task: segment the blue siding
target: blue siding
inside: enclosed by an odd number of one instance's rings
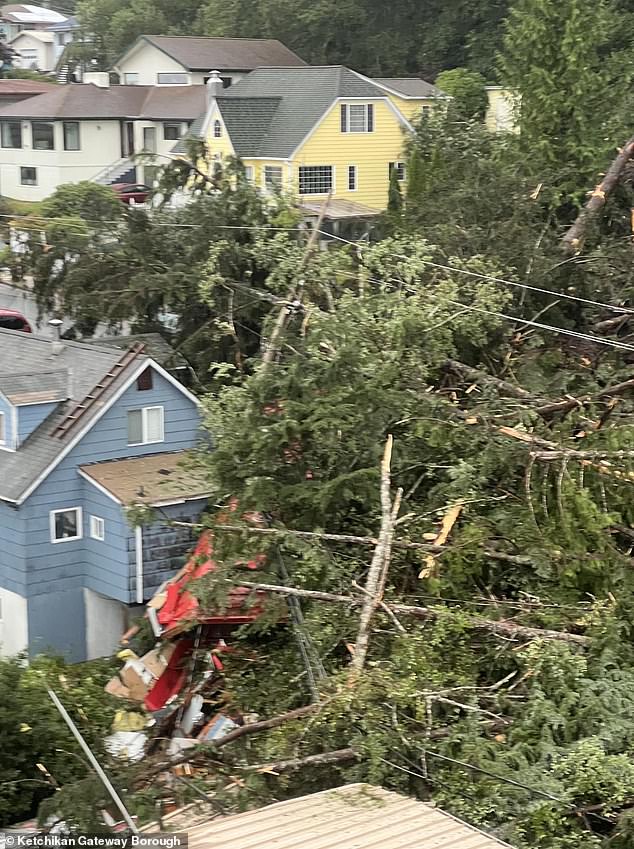
[[[29,650],[32,655],[44,652],[63,655],[67,660],[74,662],[84,660],[86,656],[85,609],[82,587],[62,592],[54,592],[28,599],[28,618]]]
[[[10,404],[4,396],[0,395],[0,413],[4,414],[5,442],[6,446],[11,449],[15,447],[15,435],[14,431],[15,409],[12,404]]]
[[[0,585],[4,588],[22,595],[26,595],[26,560],[25,537],[25,521],[21,511],[5,502],[0,502]]]
[[[77,467],[86,463],[186,449],[198,442],[200,418],[196,404],[155,371],[152,390],[139,391],[134,383],[27,500],[21,508],[26,518],[29,544],[28,575],[28,594],[32,596],[75,587],[82,584],[103,594],[123,601],[130,601],[126,519],[122,509],[78,474]],[[145,406],[164,406],[165,441],[161,443],[129,447],[127,443],[127,410]],[[83,508],[83,538],[77,541],[50,543],[49,511],[78,506]],[[89,538],[89,516],[91,511],[105,519],[107,524],[105,541],[101,544]]]
[[[32,404],[18,407],[17,411],[18,415],[18,444],[23,443],[28,437],[58,406],[58,402],[52,402],[40,404]]]

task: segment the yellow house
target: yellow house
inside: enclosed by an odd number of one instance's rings
[[[218,160],[230,156],[241,157],[249,178],[265,192],[278,188],[296,195],[308,212],[318,209],[330,193],[329,217],[350,217],[377,214],[386,208],[391,170],[396,168],[399,179],[405,180],[404,141],[417,114],[448,98],[437,89],[420,79],[371,79],[342,66],[307,66],[303,67],[259,68],[229,88],[223,88],[219,75],[213,71],[207,85],[207,111],[191,126],[189,136],[206,140],[211,158]],[[182,140],[174,149],[174,153],[185,153],[187,144]]]

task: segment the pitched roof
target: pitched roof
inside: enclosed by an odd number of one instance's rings
[[[509,845],[459,820],[430,804],[367,784],[352,784],[273,804],[260,809],[225,817],[215,818],[204,824],[186,827],[190,849],[247,849],[256,845],[286,849],[322,849],[335,846],[340,849],[415,849],[513,849]]]
[[[0,7],[0,17],[5,20],[12,22],[23,23],[54,23],[66,20],[67,16],[43,7],[26,4],[11,4]]]
[[[24,373],[13,373],[6,375],[0,374],[0,391],[12,404],[17,406],[26,404],[43,403],[66,400],[69,396],[69,369],[58,369],[58,370]]]
[[[63,119],[116,119],[121,118],[155,120],[192,120],[199,115],[205,104],[204,86],[113,86],[106,88],[88,84],[52,85],[52,91],[0,108],[0,117]]]
[[[142,457],[130,458],[101,462],[80,466],[82,473],[107,490],[124,505],[129,506],[137,504],[158,506],[180,501],[207,497],[210,493],[210,486],[204,475],[192,468],[188,468],[189,451],[177,451],[149,455]]]
[[[57,88],[56,84],[42,81],[33,80],[11,79],[0,79],[0,104],[2,97],[26,94],[31,95],[36,95],[49,92]]]
[[[72,441],[73,436],[98,416],[105,404],[139,366],[149,360],[142,353],[119,373],[99,398],[98,402],[87,409],[81,421],[67,436],[61,439],[52,434],[53,429],[64,420],[75,403],[80,403],[121,358],[121,351],[66,341],[61,349],[55,354],[54,340],[16,331],[0,329],[0,384],[11,385],[17,363],[24,374],[23,392],[38,391],[42,388],[41,374],[53,372],[65,372],[68,388],[64,396],[66,400],[27,438],[17,451],[0,451],[0,500],[19,501],[29,489]]]
[[[385,87],[396,93],[406,97],[419,98],[441,98],[448,97],[442,91],[433,85],[419,78],[375,78],[374,81],[378,84]]]
[[[53,34],[47,31],[37,30],[22,30],[8,43],[13,44],[19,39],[26,37],[31,37],[44,43],[53,43],[54,39]]]
[[[124,336],[102,337],[96,340],[88,340],[83,343],[102,347],[115,348],[125,351],[136,342],[142,342],[145,346],[145,352],[153,359],[167,369],[189,368],[188,360],[168,343],[160,333],[151,332]]]
[[[304,66],[305,62],[277,39],[225,38],[215,37],[140,35],[139,39],[143,39],[152,44],[189,70],[194,71],[225,70],[250,70],[264,66]]]
[[[384,98],[386,94],[371,82],[342,66],[307,66],[295,68],[259,68],[223,92],[216,100],[237,156],[289,157],[337,98],[346,97]]]
[[[47,27],[48,32],[64,32],[79,28],[80,24],[78,20],[75,16],[71,16],[66,19],[57,23],[52,24]]]

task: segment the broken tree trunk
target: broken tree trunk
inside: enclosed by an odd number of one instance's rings
[[[567,255],[578,254],[582,249],[587,233],[588,227],[591,222],[604,207],[610,195],[618,184],[628,163],[634,154],[634,137],[631,137],[625,144],[613,161],[602,180],[590,195],[589,199],[578,215],[575,221],[562,238],[561,244],[564,251]]]
[[[365,589],[365,594],[351,668],[351,681],[363,669],[368,649],[371,618],[381,602],[383,575],[388,566],[396,516],[400,502],[400,492],[396,497],[393,506],[390,493],[391,475],[391,460],[393,439],[390,434],[386,441],[381,468],[380,498],[382,515],[380,533],[368,573]]]

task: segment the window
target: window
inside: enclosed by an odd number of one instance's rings
[[[329,193],[333,187],[333,166],[299,166],[299,191],[300,195],[313,194],[322,194]]]
[[[124,85],[139,85],[139,73],[124,73]]]
[[[213,134],[215,138],[219,138],[222,137],[222,125],[220,121],[219,120],[215,120],[213,126]]]
[[[30,185],[34,186],[37,185],[37,172],[36,168],[30,167],[20,167],[20,180],[22,185]]]
[[[50,516],[50,526],[51,542],[56,543],[80,539],[82,536],[82,511],[80,507],[65,509],[51,511]]]
[[[55,150],[54,137],[54,126],[52,123],[32,122],[33,149],[38,150]]]
[[[93,515],[90,515],[90,537],[99,541],[103,541],[105,537],[105,524],[104,519]]]
[[[348,190],[353,191],[357,189],[357,166],[351,164],[348,168]]]
[[[185,73],[157,73],[157,85],[188,85],[188,75]]]
[[[21,123],[16,121],[3,121],[1,125],[1,140],[3,148],[22,148],[22,134]]]
[[[341,133],[358,133],[373,132],[374,128],[374,119],[373,104],[341,104]]]
[[[247,165],[244,169],[246,179],[251,182],[254,180],[254,167],[249,165]]]
[[[164,442],[164,411],[162,406],[157,406],[128,411],[128,445],[139,445]]]
[[[137,379],[137,391],[145,391],[153,389],[153,372],[152,368],[148,367],[141,374]]]
[[[391,178],[392,172],[395,168],[397,172],[397,180],[401,181],[405,180],[405,163],[401,162],[389,162],[389,177]]]
[[[178,140],[181,136],[181,123],[163,123],[163,134],[164,140]]]
[[[233,81],[231,77],[221,77],[221,80],[223,84],[223,88],[227,88],[231,86]]]
[[[0,412],[0,445],[6,445],[5,424],[5,414]]]
[[[264,184],[265,188],[270,189],[281,188],[282,184],[282,166],[270,166],[268,165],[264,167]]]
[[[422,115],[426,117],[430,116],[432,111],[432,107],[428,105],[423,105],[422,108]]]
[[[73,151],[80,150],[80,127],[79,122],[63,122],[64,149],[68,151]]]

